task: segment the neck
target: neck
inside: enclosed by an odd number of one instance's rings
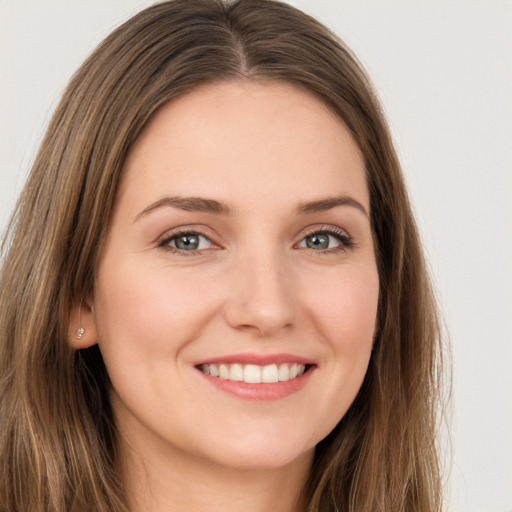
[[[312,464],[313,453],[307,452],[286,466],[277,468],[239,469],[222,466],[207,460],[191,460],[186,454],[174,452],[171,459],[165,456],[151,457],[147,452],[142,456],[132,450],[123,451],[122,472],[131,512],[170,512],[187,510],[187,512],[203,512],[210,510],[229,512],[243,510],[247,512],[305,512],[306,508],[302,492]]]

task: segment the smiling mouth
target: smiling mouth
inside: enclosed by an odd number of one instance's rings
[[[238,382],[244,382],[250,384],[266,384],[290,381],[302,376],[308,369],[310,365],[295,363],[286,363],[265,365],[245,364],[236,363],[232,364],[223,363],[217,364],[205,364],[198,365],[197,368],[206,375],[223,380]]]

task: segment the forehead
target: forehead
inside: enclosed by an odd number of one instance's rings
[[[351,193],[369,210],[369,200],[365,177],[363,157],[350,133],[341,120],[313,95],[287,83],[277,82],[256,83],[247,81],[215,84],[202,87],[168,103],[159,110],[145,129],[129,155],[125,164],[120,196],[131,196],[132,201],[143,195],[152,195],[153,201],[160,194],[214,197],[228,203],[264,196],[284,195],[290,200],[305,201],[312,197]],[[236,198],[231,192],[233,187],[237,187]]]

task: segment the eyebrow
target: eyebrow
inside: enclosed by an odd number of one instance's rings
[[[307,214],[311,213],[324,212],[339,206],[349,206],[355,208],[363,213],[367,217],[369,218],[369,214],[362,204],[351,196],[342,195],[340,196],[327,197],[322,199],[300,203],[296,209],[296,212],[300,214]]]
[[[201,212],[219,215],[230,215],[232,212],[230,207],[226,203],[211,199],[196,197],[165,197],[153,203],[140,212],[135,218],[135,221],[144,216],[157,209],[165,206],[179,209],[190,212]],[[307,214],[327,211],[339,206],[349,206],[357,209],[363,213],[368,218],[369,214],[361,203],[350,196],[342,195],[340,196],[328,197],[317,200],[300,203],[296,208],[296,213],[301,214]]]
[[[195,197],[165,197],[153,203],[140,212],[135,218],[135,221],[153,211],[164,206],[172,207],[186,211],[193,212],[202,212],[223,215],[227,215],[231,214],[231,209],[224,203],[211,199]]]

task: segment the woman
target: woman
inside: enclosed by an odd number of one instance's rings
[[[351,53],[319,23],[289,6],[270,1],[175,0],[158,4],[136,15],[107,38],[75,74],[53,118],[11,223],[1,276],[1,378],[0,505],[7,511],[231,510],[334,511],[434,511],[442,507],[435,439],[439,386],[439,331],[434,303],[412,214],[389,133],[368,79]]]

